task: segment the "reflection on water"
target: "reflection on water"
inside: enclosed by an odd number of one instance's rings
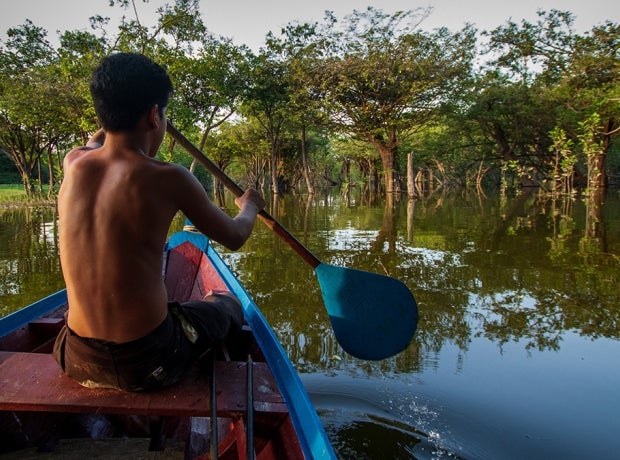
[[[591,202],[553,199],[526,191],[515,199],[443,197],[387,204],[344,206],[345,201],[317,199],[309,210],[302,201],[288,200],[270,211],[324,262],[387,274],[407,283],[417,298],[421,319],[413,342],[403,354],[381,362],[362,362],[342,353],[332,333],[313,272],[268,232],[254,237],[245,254],[236,257],[234,264],[250,292],[260,292],[262,307],[297,367],[343,457],[368,458],[352,445],[379,444],[387,458],[454,458],[611,458],[620,448],[616,434],[620,426],[612,407],[619,407],[615,387],[620,385],[620,366],[615,365],[620,347],[620,291],[620,221],[617,191],[609,195],[603,207],[595,207],[599,221],[595,233],[588,230]],[[391,439],[385,423],[370,419],[369,414],[406,425],[410,430],[388,427],[409,438],[410,443]],[[414,446],[434,446],[432,453]]]
[[[394,358],[373,362],[357,360],[342,351],[334,337],[314,271],[261,223],[242,252],[223,254],[262,309],[302,377],[342,458],[491,458],[496,459],[613,458],[620,449],[620,422],[616,413],[619,406],[620,368],[617,363],[620,347],[620,201],[618,191],[610,191],[605,200],[551,198],[528,190],[514,198],[453,196],[369,203],[358,195],[343,199],[337,195],[279,199],[269,211],[325,263],[387,274],[406,283],[416,297],[421,318],[411,346]],[[61,284],[53,235],[54,216],[40,212],[0,211],[0,299],[4,310],[24,305],[57,289]]]
[[[52,293],[63,287],[57,248],[58,236],[55,209],[51,208],[36,208],[0,209],[0,316],[4,316],[10,312]]]

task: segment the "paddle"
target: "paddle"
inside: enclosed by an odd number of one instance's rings
[[[417,326],[418,317],[417,304],[410,290],[400,281],[383,275],[342,267],[330,265],[322,262],[270,215],[262,209],[258,217],[308,263],[313,267],[317,276],[325,305],[337,340],[345,351],[355,357],[368,360],[380,360],[394,355],[405,349],[410,343]],[[207,157],[168,121],[167,131],[175,140],[220,181],[237,197],[243,194],[244,190]]]

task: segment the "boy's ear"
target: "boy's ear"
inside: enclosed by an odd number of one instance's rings
[[[149,109],[148,116],[149,125],[154,128],[158,127],[161,122],[161,120],[159,114],[159,106],[156,104]]]

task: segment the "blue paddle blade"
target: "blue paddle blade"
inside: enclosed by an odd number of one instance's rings
[[[355,357],[367,360],[379,360],[393,356],[405,349],[410,343],[417,327],[418,311],[416,302],[410,290],[400,281],[383,275],[321,263],[314,268],[321,288],[326,309],[329,315],[336,338],[345,351]]]

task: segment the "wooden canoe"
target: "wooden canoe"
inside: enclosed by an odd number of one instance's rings
[[[227,289],[237,295],[242,303],[247,324],[242,341],[227,349],[219,350],[193,367],[182,382],[164,390],[146,393],[129,393],[118,390],[85,388],[63,375],[51,355],[54,339],[63,324],[67,303],[66,291],[61,291],[0,319],[0,453],[33,447],[51,451],[63,439],[148,438],[149,450],[162,450],[172,442],[183,445],[184,458],[199,459],[223,458],[232,459],[332,459],[336,457],[316,412],[293,366],[256,304],[204,236],[190,231],[173,234],[167,244],[164,260],[164,275],[170,300],[182,301],[202,298],[209,289]]]

